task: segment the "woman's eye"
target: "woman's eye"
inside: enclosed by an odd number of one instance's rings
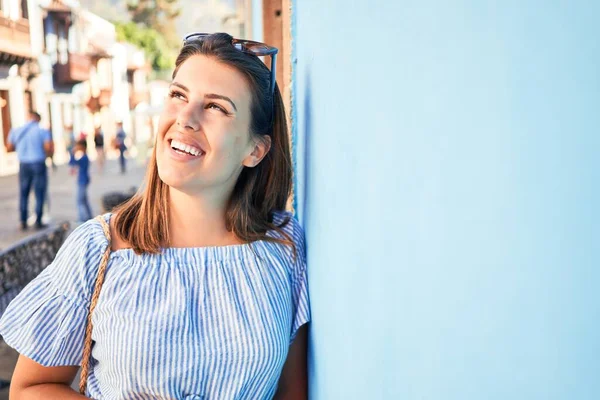
[[[228,114],[227,110],[226,110],[221,106],[215,103],[210,103],[205,107],[208,109],[214,109],[220,111],[225,114]]]
[[[172,98],[183,100],[185,100],[185,96],[181,93],[173,90],[169,92],[169,97]]]

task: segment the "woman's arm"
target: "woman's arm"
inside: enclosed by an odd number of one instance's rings
[[[308,384],[307,361],[307,351],[308,325],[306,324],[298,329],[296,336],[289,350],[278,385],[277,391],[273,400],[304,400],[308,399]]]
[[[85,399],[88,397],[80,395],[70,387],[80,367],[74,366],[45,367],[32,360],[27,357],[20,355],[14,372],[11,381],[10,392],[9,396],[11,400],[39,399],[49,400],[58,399],[56,400]]]

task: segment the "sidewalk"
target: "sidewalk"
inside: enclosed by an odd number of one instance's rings
[[[137,165],[134,160],[128,160],[128,172],[121,176],[117,160],[108,160],[103,173],[99,174],[96,165],[92,164],[91,172],[91,183],[89,189],[89,196],[93,214],[96,215],[101,213],[101,198],[103,194],[113,191],[128,191],[132,186],[141,187],[146,167]],[[50,209],[43,221],[49,223],[67,220],[73,224],[77,219],[77,210],[75,201],[76,183],[75,176],[70,176],[67,165],[58,166],[56,170],[49,169],[49,187]],[[8,177],[0,177],[0,249],[5,247],[36,232],[32,227],[26,232],[21,232],[18,209],[18,177],[13,175]],[[18,354],[0,340],[0,381],[10,379]],[[35,203],[34,197],[32,192],[30,199],[30,218],[35,218],[32,213]],[[0,400],[8,400],[8,388],[0,391]]]
[[[112,191],[126,191],[133,186],[140,187],[146,167],[137,165],[134,160],[128,160],[128,171],[125,175],[120,174],[117,160],[107,160],[103,174],[99,174],[96,165],[92,163],[91,172],[91,183],[88,190],[92,213],[96,215],[101,213],[101,198],[103,194]],[[49,212],[45,211],[44,222],[50,223],[67,220],[73,222],[77,220],[77,211],[75,199],[76,193],[76,177],[69,175],[69,168],[65,165],[61,165],[56,170],[48,169],[49,186]],[[20,232],[19,210],[18,177],[16,176],[0,177],[0,249],[5,247],[35,232],[31,227],[27,232]],[[34,208],[36,203],[32,190],[29,203],[31,225],[35,219]]]

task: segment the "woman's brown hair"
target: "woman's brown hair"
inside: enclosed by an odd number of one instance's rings
[[[278,226],[273,223],[273,212],[285,209],[291,190],[292,180],[291,159],[285,111],[280,91],[276,84],[273,95],[270,90],[270,71],[259,58],[236,49],[232,44],[232,37],[224,33],[216,33],[199,40],[186,43],[177,58],[173,78],[182,64],[190,57],[196,55],[205,55],[213,58],[240,71],[246,78],[252,95],[250,133],[258,140],[263,140],[264,134],[271,137],[271,148],[261,162],[253,168],[244,167],[237,181],[226,210],[226,227],[244,242],[263,240],[287,244],[295,247],[289,235],[282,230],[288,219]],[[168,220],[169,205],[168,201],[169,187],[160,179],[157,167],[155,146],[148,164],[144,187],[130,200],[115,210],[116,216],[115,221],[116,233],[133,248],[136,253],[158,253],[170,244],[170,236]],[[276,231],[278,235],[267,235],[267,231]]]

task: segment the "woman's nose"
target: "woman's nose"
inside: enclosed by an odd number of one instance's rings
[[[180,110],[179,114],[176,120],[176,124],[183,129],[186,130],[199,131],[200,127],[201,112],[199,112],[198,107],[190,103]]]

